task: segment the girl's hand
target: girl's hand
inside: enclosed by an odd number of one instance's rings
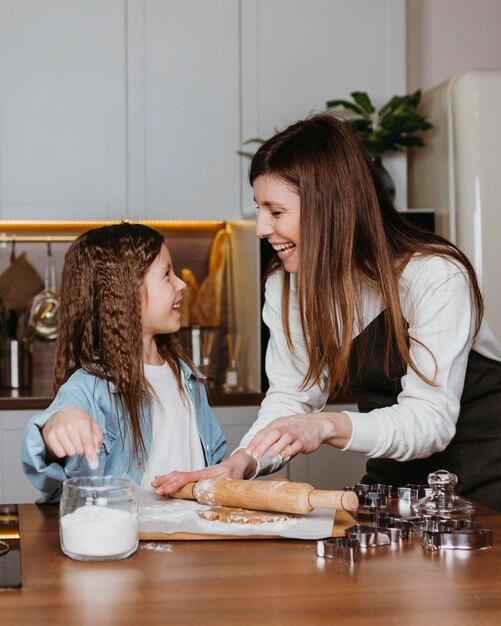
[[[256,466],[256,462],[246,450],[242,449],[236,452],[230,457],[226,459],[219,464],[191,472],[179,472],[175,471],[165,475],[155,477],[151,484],[158,495],[168,495],[178,490],[188,483],[206,479],[241,479],[254,473]]]
[[[60,458],[77,455],[85,455],[91,469],[97,469],[98,461],[96,454],[102,444],[103,438],[99,427],[92,417],[77,407],[69,406],[51,416],[41,431],[48,453],[54,457]]]
[[[348,443],[352,432],[351,421],[345,413],[315,413],[313,414],[303,414],[277,418],[257,433],[247,447],[248,452],[259,460],[266,454],[271,458],[292,456],[298,453],[309,454],[315,452],[324,442],[343,449]]]

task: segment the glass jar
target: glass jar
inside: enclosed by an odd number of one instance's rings
[[[127,477],[101,476],[87,477],[68,478],[63,484],[59,518],[61,549],[68,556],[76,560],[94,561],[123,559],[135,552],[138,546],[138,507],[133,482]]]
[[[439,470],[428,475],[428,483],[432,490],[431,494],[410,505],[412,512],[421,516],[438,516],[443,518],[458,519],[470,519],[475,511],[475,506],[465,498],[456,494],[454,490],[458,480],[456,475],[446,470]]]

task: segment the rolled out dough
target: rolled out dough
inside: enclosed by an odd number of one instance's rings
[[[202,519],[210,521],[218,521],[227,523],[256,525],[266,523],[287,521],[298,516],[293,514],[252,510],[237,508],[232,508],[221,506],[216,506],[206,510],[198,511],[198,516]]]

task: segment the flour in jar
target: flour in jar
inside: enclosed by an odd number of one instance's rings
[[[130,512],[106,506],[83,506],[68,514],[61,516],[60,525],[63,550],[71,555],[93,558],[100,557],[112,557],[132,552],[137,548],[138,538],[138,528],[137,515]]]

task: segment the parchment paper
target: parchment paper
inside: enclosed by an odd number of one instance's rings
[[[200,519],[197,512],[212,508],[194,501],[175,499],[159,496],[136,485],[135,487],[139,506],[139,533],[160,533],[164,534],[189,533],[220,535],[250,536],[255,534],[300,539],[317,539],[330,536],[333,528],[335,511],[323,509],[314,510],[311,514],[294,517],[287,521],[273,522],[268,522],[260,524],[240,524],[206,520]]]

